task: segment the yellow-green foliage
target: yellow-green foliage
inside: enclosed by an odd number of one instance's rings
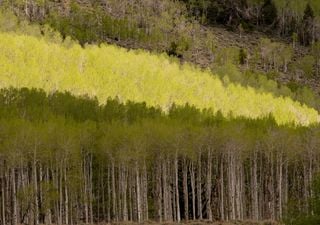
[[[166,111],[173,102],[179,105],[188,103],[199,108],[212,108],[214,112],[219,110],[226,116],[230,115],[256,118],[273,114],[278,124],[292,123],[308,125],[319,121],[319,115],[316,111],[288,98],[277,98],[269,93],[257,93],[253,88],[246,88],[220,80],[207,71],[202,71],[189,65],[182,66],[173,62],[164,55],[152,55],[143,51],[129,51],[125,49],[109,45],[80,47],[76,44],[58,44],[34,37],[5,33],[0,33],[0,87],[28,87],[41,88],[49,92],[54,90],[67,91],[77,95],[83,95],[96,96],[100,103],[104,103],[108,97],[118,96],[121,101],[131,100],[139,102],[144,101],[149,105],[159,106]]]

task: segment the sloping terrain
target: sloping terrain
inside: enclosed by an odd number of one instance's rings
[[[108,97],[118,97],[122,101],[132,100],[138,102],[145,102],[151,106],[158,106],[167,111],[172,104],[183,105],[187,103],[201,109],[210,108],[215,112],[220,111],[226,116],[257,118],[273,115],[278,124],[290,123],[294,122],[298,124],[308,125],[319,121],[319,115],[316,111],[286,97],[275,97],[270,93],[257,92],[252,88],[245,88],[239,85],[230,83],[223,83],[218,77],[214,76],[208,71],[203,71],[187,64],[182,66],[178,63],[173,62],[164,55],[155,55],[142,51],[130,51],[109,45],[96,46],[92,45],[88,46],[84,49],[77,44],[69,43],[56,44],[48,42],[43,39],[38,39],[33,37],[1,33],[0,38],[0,46],[1,52],[0,61],[1,87],[17,87],[41,88],[47,91],[68,91],[74,94],[94,96],[103,104]]]
[[[47,32],[48,25],[60,33],[64,39],[70,37],[84,46],[86,43],[97,44],[106,42],[130,49],[143,49],[157,53],[164,53],[178,58],[183,62],[193,63],[203,68],[209,68],[221,77],[227,75],[232,82],[272,92],[277,96],[286,96],[320,110],[320,99],[317,93],[319,84],[317,74],[320,70],[320,44],[315,45],[316,51],[312,52],[310,47],[302,47],[299,43],[299,37],[292,34],[280,35],[283,26],[279,23],[273,32],[268,34],[257,31],[263,31],[263,18],[258,18],[261,26],[255,26],[250,29],[244,24],[236,24],[242,21],[232,17],[239,22],[227,27],[228,23],[218,28],[216,23],[210,23],[210,19],[206,22],[199,18],[197,12],[203,13],[202,9],[205,5],[190,2],[185,4],[180,1],[160,0],[156,2],[145,0],[141,2],[124,0],[118,1],[71,1],[67,0],[63,2],[47,1],[42,4],[31,0],[25,4],[19,0],[13,3],[4,0],[1,8],[5,13],[0,16],[1,30],[5,31],[21,29],[30,33],[29,28],[24,26],[29,23],[42,25],[40,29],[42,34]],[[253,20],[249,24],[254,23],[255,13],[252,9],[252,1],[248,6],[243,6],[237,1],[226,2],[217,0],[219,6],[209,6],[215,8],[224,5],[232,4],[231,11],[224,7],[221,8],[228,11],[225,16],[234,14],[233,7],[245,7]],[[280,18],[282,5],[275,1],[279,12],[273,19]],[[303,13],[306,2],[299,6],[299,21]],[[288,18],[292,18],[292,6],[288,13]],[[262,6],[262,1],[258,1],[257,9]],[[208,12],[208,16],[216,15],[213,12]],[[232,79],[232,73],[236,73],[236,77]],[[317,5],[311,4],[316,9]]]
[[[317,68],[315,61],[317,55],[308,48],[300,46],[288,36],[294,31],[289,21],[273,24],[281,16],[292,18],[292,10],[274,15],[275,6],[272,0],[247,1],[258,2],[256,10],[244,0],[177,1],[165,0],[86,0],[42,1],[2,0],[0,6],[0,224],[132,224],[154,224],[231,225],[320,224],[320,154],[319,150],[320,142],[320,98],[307,88],[299,86],[298,82],[312,82]],[[313,26],[311,6],[298,23],[308,28]],[[276,27],[272,37],[258,32]],[[313,36],[308,35],[302,40],[307,44]],[[211,27],[216,21],[226,27]],[[276,36],[277,32],[283,32],[283,39]]]

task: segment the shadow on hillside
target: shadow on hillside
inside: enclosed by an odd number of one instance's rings
[[[172,105],[167,113],[163,112],[159,107],[147,106],[146,102],[138,102],[128,101],[123,103],[117,98],[108,98],[105,104],[100,105],[97,99],[86,96],[75,96],[68,92],[60,92],[46,93],[44,90],[23,88],[19,89],[10,88],[0,90],[0,117],[5,118],[19,118],[32,121],[46,121],[53,117],[61,117],[79,122],[89,121],[102,122],[111,122],[118,121],[126,123],[132,123],[147,119],[154,119],[158,120],[165,119],[177,120],[186,123],[209,125],[225,121],[243,122],[249,124],[256,122],[260,124],[268,124],[271,126],[277,126],[275,121],[272,115],[261,119],[253,119],[242,117],[235,118],[230,114],[228,119],[223,116],[221,112],[213,113],[212,109],[207,109],[201,110],[188,104],[182,106]]]

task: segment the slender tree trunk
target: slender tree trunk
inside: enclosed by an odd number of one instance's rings
[[[144,159],[143,168],[143,178],[144,194],[144,212],[145,210],[144,216],[144,220],[147,221],[149,220],[149,214],[148,210],[149,212],[148,199],[148,179],[147,168],[145,160]]]
[[[202,218],[202,180],[201,178],[202,174],[201,157],[201,152],[200,152],[198,157],[198,161],[197,176],[197,203],[198,215],[198,219],[202,220],[203,216]]]
[[[156,197],[155,196],[156,203],[155,201],[156,209],[157,213],[156,214],[160,223],[163,221],[162,213],[164,210],[162,204],[163,200],[162,185],[163,187],[162,180],[162,172],[161,159],[159,159],[157,163],[156,170],[155,174],[156,173],[157,174],[156,179],[155,185],[156,185],[155,195]]]
[[[16,184],[16,178],[15,173],[16,173],[14,168],[12,169],[11,170],[11,174],[12,182],[11,180],[12,186],[12,201],[13,205],[12,208],[13,206],[12,223],[13,225],[17,225],[17,201]]]
[[[212,219],[211,199],[212,183],[212,155],[211,150],[208,150],[208,154],[207,171],[207,176],[206,193],[206,200],[207,202],[206,207],[207,219],[211,221],[212,221],[213,217]]]
[[[122,187],[123,201],[123,219],[124,221],[128,221],[128,215],[127,198],[127,170],[124,166],[124,168],[122,172],[123,173],[122,176],[122,186],[123,188]]]
[[[192,217],[194,221],[196,218],[196,203],[195,186],[195,173],[194,162],[191,162],[190,167],[191,183],[192,200]]]
[[[235,179],[235,168],[234,151],[231,152],[231,149],[229,149],[228,154],[228,188],[229,194],[228,192],[229,198],[229,219],[234,220],[236,219],[235,199],[235,184],[236,186]]]
[[[169,216],[168,214],[169,208],[168,206],[169,202],[168,197],[168,193],[167,178],[167,173],[166,160],[163,159],[162,162],[162,184],[163,202],[163,211],[164,221],[168,221]]]
[[[1,212],[2,214],[2,224],[5,225],[6,223],[6,206],[5,201],[6,203],[5,192],[6,181],[5,178],[5,170],[4,161],[3,163],[2,175],[1,182],[1,202],[2,208],[1,206],[2,210]]]
[[[188,169],[186,159],[184,156],[183,161],[183,187],[184,205],[184,218],[187,222],[189,218],[189,207],[188,194],[189,196],[188,189]]]
[[[50,206],[46,209],[46,224],[51,225],[52,221],[52,218]],[[50,183],[49,178],[49,166],[46,170],[46,182],[48,188]],[[48,191],[47,189],[46,191]],[[52,169],[51,170],[52,172]]]
[[[57,176],[59,176],[59,216],[58,221],[59,225],[62,225],[63,223],[63,172],[62,163],[60,163],[60,169],[56,171],[58,172]],[[87,208],[85,205],[86,215],[86,222],[87,220]],[[85,186],[85,195],[86,193],[86,184]],[[86,198],[86,195],[85,196]]]
[[[274,165],[273,156],[271,152],[270,157],[270,181],[269,185],[270,201],[270,219],[275,220],[275,198],[274,181]]]
[[[179,180],[178,175],[178,159],[177,154],[176,152],[175,161],[175,184],[176,200],[176,216],[177,222],[180,222],[181,218],[180,213],[179,194],[179,187],[178,178]]]
[[[65,196],[65,208],[64,206],[65,210],[65,224],[69,224],[69,218],[68,220],[69,210],[69,200],[68,191],[67,174],[66,163],[65,161],[64,170],[64,176],[65,190],[64,188],[65,194],[64,192]]]
[[[279,175],[278,180],[278,218],[276,218],[282,220],[282,211],[283,207],[282,205],[282,201],[283,195],[282,197],[283,189],[282,191],[283,178],[282,161],[282,153],[278,153],[281,155],[279,156],[278,157],[278,171]]]
[[[139,173],[138,162],[136,162],[135,173],[136,171],[136,188],[137,188],[136,192],[137,196],[136,195],[137,201],[137,215],[138,221],[139,223],[143,220],[141,220],[142,215],[141,202],[140,184],[140,177]]]
[[[107,206],[107,222],[110,222],[112,217],[111,214],[111,186],[112,186],[111,183],[111,179],[112,175],[111,174],[111,170],[110,166],[108,166],[108,170],[107,174],[108,172],[107,181],[107,193],[108,197]]]
[[[220,214],[221,220],[225,220],[226,219],[225,216],[225,206],[224,201],[225,203],[224,192],[225,185],[224,182],[224,166],[223,157],[221,157],[220,168]]]
[[[34,191],[34,220],[34,224],[37,225],[39,222],[38,218],[39,214],[38,195],[38,191],[37,178],[37,167],[36,163],[37,151],[37,146],[35,146],[34,152],[33,169],[33,173]]]
[[[116,196],[115,179],[115,170],[114,161],[112,161],[111,177],[112,183],[111,181],[112,185],[112,192],[111,190],[112,196],[112,216],[113,220],[118,221],[118,219],[116,215]]]
[[[90,215],[90,221],[92,225],[93,223],[93,175],[92,158],[92,154],[90,154],[89,159],[89,199]]]
[[[258,198],[258,187],[257,168],[257,155],[256,150],[254,150],[252,162],[252,166],[251,171],[252,171],[251,178],[251,182],[252,190],[251,194],[252,202],[252,214],[253,218],[251,219],[258,221],[259,217],[259,213]]]

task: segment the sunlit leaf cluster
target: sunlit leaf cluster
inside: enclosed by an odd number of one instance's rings
[[[209,71],[203,71],[188,64],[181,65],[164,55],[155,55],[142,51],[132,51],[109,45],[103,45],[99,46],[89,45],[84,48],[77,44],[53,43],[46,40],[24,35],[0,33],[0,72],[1,80],[0,87],[25,87],[42,88],[48,92],[57,91],[68,91],[77,95],[96,96],[102,105],[108,97],[117,97],[124,102],[128,100],[145,103],[150,106],[158,106],[167,111],[172,104],[183,105],[187,103],[201,109],[210,108],[214,112],[221,111],[224,116],[258,118],[273,115],[278,124],[292,123],[306,125],[318,122],[319,116],[317,111],[285,97],[275,97],[269,93],[258,93],[252,88],[243,87],[232,83],[223,82]]]

